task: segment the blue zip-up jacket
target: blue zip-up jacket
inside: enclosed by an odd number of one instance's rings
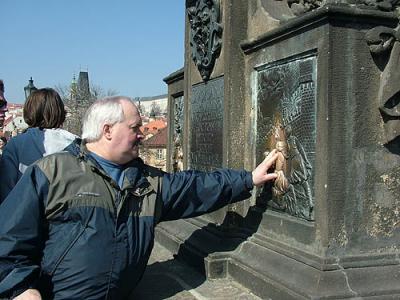
[[[103,171],[96,161],[88,155],[85,146],[76,141],[68,147],[66,152],[54,154],[44,158],[28,168],[18,183],[0,207],[0,219],[2,223],[0,227],[0,298],[19,294],[28,288],[37,288],[45,299],[124,299],[128,297],[142,276],[152,249],[154,240],[154,228],[158,222],[192,217],[216,210],[227,204],[248,198],[253,185],[251,173],[244,171],[238,171],[223,169],[208,173],[189,171],[169,174],[146,165],[139,159],[132,162],[126,168],[124,181],[121,187]]]
[[[28,128],[25,132],[12,138],[6,145],[2,155],[0,157],[0,204],[14,187],[28,166],[44,156],[62,150],[72,142],[77,136],[63,129],[50,129]]]

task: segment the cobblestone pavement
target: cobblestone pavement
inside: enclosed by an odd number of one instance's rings
[[[260,298],[251,293],[245,288],[232,280],[227,279],[209,280],[205,280],[205,277],[192,268],[173,258],[173,255],[166,249],[156,242],[146,272],[142,280],[137,287],[135,292],[131,295],[130,300],[149,300],[173,299],[182,300],[199,300],[214,299],[218,300],[227,299],[254,300],[259,300]]]

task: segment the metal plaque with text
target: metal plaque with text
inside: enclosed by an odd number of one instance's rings
[[[198,84],[192,87],[192,94],[190,106],[190,129],[191,127],[190,138],[189,165],[191,169],[207,171],[222,167],[223,161],[223,108],[224,86],[223,78],[218,78],[205,83]]]

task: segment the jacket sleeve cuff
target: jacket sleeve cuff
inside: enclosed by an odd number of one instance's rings
[[[37,287],[36,280],[35,282],[28,284],[28,283],[20,285],[16,289],[12,291],[11,298],[9,299],[13,299],[18,296],[24,292],[29,289],[37,289]]]
[[[22,294],[24,292],[30,289],[37,289],[35,284],[34,286],[32,283],[32,285],[28,285],[20,287],[14,290],[11,296],[11,299],[13,299],[18,296]]]
[[[33,281],[23,281],[14,285],[15,286],[10,287],[7,289],[2,289],[0,293],[0,300],[9,299],[13,299],[29,289],[37,289],[37,287],[38,279],[33,279]]]
[[[246,187],[249,191],[253,189],[254,185],[253,186],[252,172],[246,172],[245,181],[245,185]]]

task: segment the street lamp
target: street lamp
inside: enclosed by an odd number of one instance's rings
[[[28,84],[28,85],[24,87],[25,96],[25,100],[27,100],[27,99],[34,90],[36,90],[38,89],[34,86],[32,77],[31,76]]]

